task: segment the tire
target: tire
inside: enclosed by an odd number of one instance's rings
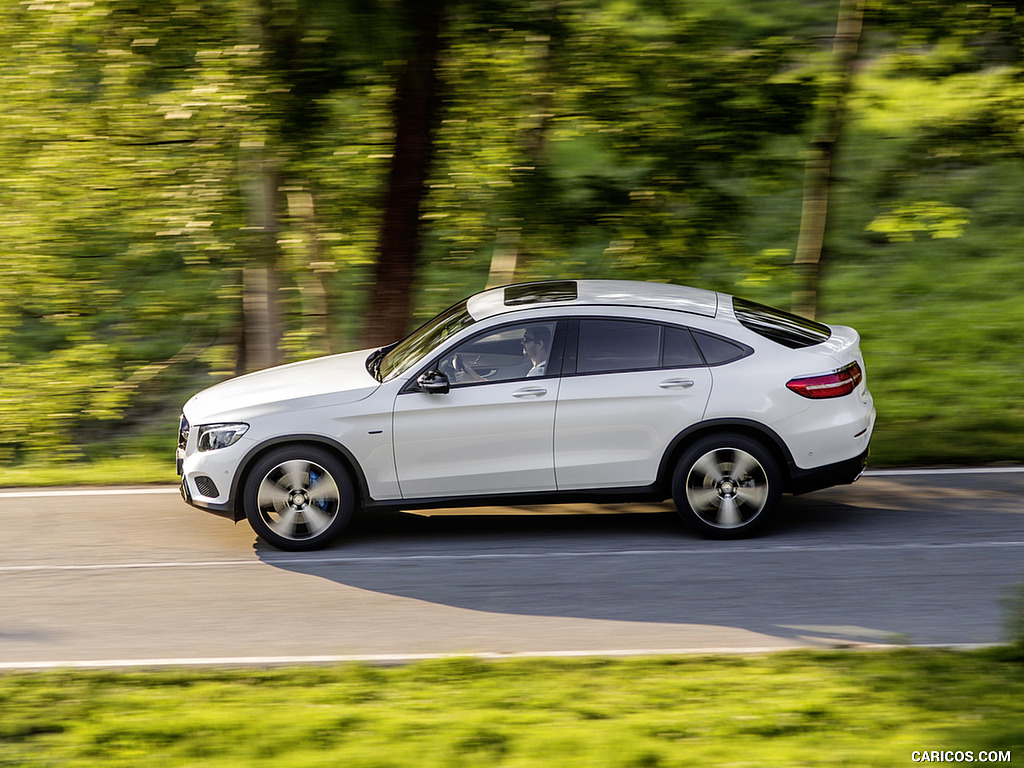
[[[704,536],[720,539],[735,539],[751,535],[761,528],[774,514],[781,496],[782,479],[777,460],[761,443],[740,434],[723,434],[702,438],[685,451],[678,463],[673,477],[672,494],[678,512],[685,522]]]
[[[275,449],[257,461],[249,473],[244,486],[243,503],[246,516],[253,530],[268,543],[279,549],[292,551],[311,550],[325,546],[342,532],[352,517],[355,505],[355,490],[348,471],[336,457],[324,449],[306,445],[292,445]]]

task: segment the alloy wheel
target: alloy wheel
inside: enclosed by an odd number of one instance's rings
[[[276,465],[261,480],[257,489],[256,501],[259,517],[269,530],[286,540],[299,541],[313,538],[325,532],[331,525],[341,507],[342,495],[337,482],[326,469],[313,461],[301,459],[292,459]]]
[[[704,523],[715,528],[725,530],[743,527],[748,524],[764,510],[769,498],[769,484],[767,472],[755,456],[741,448],[723,447],[708,451],[695,461],[686,476],[685,485],[686,500],[696,516]]]

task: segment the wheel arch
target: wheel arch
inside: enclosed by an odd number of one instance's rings
[[[694,424],[675,437],[664,454],[658,474],[658,483],[660,487],[670,490],[674,470],[681,456],[692,443],[706,436],[724,433],[740,434],[756,441],[772,454],[777,461],[783,481],[783,492],[790,492],[792,484],[792,469],[794,465],[792,455],[779,435],[767,426],[751,420],[743,419],[715,419]]]
[[[349,473],[357,495],[356,506],[357,511],[364,500],[369,498],[366,480],[361,468],[352,453],[340,443],[328,437],[305,434],[279,436],[261,443],[248,452],[240,463],[239,468],[232,481],[230,496],[232,500],[232,512],[234,521],[238,522],[246,518],[243,506],[243,490],[253,467],[260,459],[271,451],[286,446],[308,445],[327,450],[338,459]]]

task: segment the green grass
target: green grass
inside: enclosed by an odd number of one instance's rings
[[[751,657],[688,657],[621,660],[523,660],[492,662],[458,658],[391,668],[357,666],[237,671],[73,672],[23,673],[0,676],[0,766],[187,766],[191,768],[351,766],[361,768],[455,766],[623,766],[908,766],[914,749],[999,750],[1024,755],[1024,664],[1008,660],[1006,651],[959,652],[903,650],[879,652],[803,652]]]
[[[153,484],[175,484],[179,481],[176,475],[173,446],[161,455],[154,453],[150,455],[135,455],[86,461],[54,463],[38,461],[0,468],[0,487],[36,487]]]

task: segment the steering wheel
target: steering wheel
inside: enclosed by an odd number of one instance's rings
[[[458,371],[462,367],[460,355],[455,354],[447,357],[441,360],[438,367],[440,371],[446,375],[450,380],[454,382]]]

